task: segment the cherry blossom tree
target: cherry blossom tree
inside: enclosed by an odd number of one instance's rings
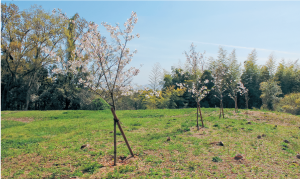
[[[200,101],[205,98],[208,94],[210,90],[209,91],[206,85],[206,84],[210,81],[206,79],[202,84],[201,81],[199,81],[196,83],[192,83],[192,85],[189,89],[189,86],[181,83],[177,84],[179,83],[175,84],[181,88],[181,89],[185,87],[188,88],[188,92],[192,93],[192,97],[196,100],[197,104],[197,130],[199,130],[198,117],[199,112],[200,112],[200,116],[202,124],[202,127],[204,127],[203,119],[201,111]]]
[[[79,73],[85,73],[86,75],[79,79],[79,83],[83,84],[94,92],[105,98],[105,96],[109,96],[111,101],[110,102],[112,112],[114,116],[114,165],[116,165],[116,124],[117,124],[132,156],[134,156],[118,119],[115,113],[116,106],[115,101],[118,96],[115,95],[119,92],[125,92],[131,89],[130,84],[133,76],[135,76],[139,73],[139,69],[133,67],[129,68],[126,68],[131,61],[134,55],[138,51],[134,50],[132,53],[127,46],[127,43],[136,37],[139,38],[139,34],[133,35],[132,34],[134,27],[138,20],[136,13],[132,12],[130,17],[124,24],[124,29],[123,31],[118,23],[114,26],[104,22],[102,24],[110,34],[113,42],[109,43],[106,37],[102,36],[98,29],[98,25],[93,22],[89,23],[87,31],[77,38],[74,51],[72,52],[74,56],[74,60],[70,60],[65,63],[61,63],[62,59],[58,56],[56,57],[57,63],[59,63],[75,75]],[[55,68],[52,73],[67,73],[61,68]]]
[[[242,82],[239,82],[239,91],[238,91],[241,95],[245,95],[245,101],[247,110],[248,108],[248,100],[249,102],[248,91],[249,91],[244,85]]]
[[[229,83],[228,87],[229,91],[228,96],[232,99],[234,100],[235,104],[235,112],[236,114],[238,110],[237,103],[237,96],[239,88],[237,85],[239,85],[235,82],[237,81],[232,81],[232,79]]]
[[[127,91],[133,76],[135,76],[139,73],[139,69],[132,67],[127,69],[126,67],[131,61],[134,55],[137,51],[130,52],[130,48],[127,48],[127,43],[136,37],[139,37],[139,34],[131,35],[135,24],[137,23],[137,17],[134,11],[131,16],[124,24],[125,30],[121,30],[119,24],[113,26],[107,23],[102,23],[102,24],[110,34],[114,42],[113,44],[108,43],[107,38],[101,35],[101,33],[97,31],[98,25],[94,23],[90,23],[87,32],[84,33],[81,38],[77,40],[76,48],[73,52],[76,58],[72,61],[68,61],[68,63],[62,64],[68,66],[69,71],[70,69],[74,75],[81,71],[89,74],[87,77],[79,79],[79,81],[96,93],[104,97],[109,95],[111,99],[110,103],[113,108],[116,109],[115,98],[116,98],[115,93],[121,91]],[[52,72],[61,73],[60,69],[56,69]],[[62,60],[58,58],[57,61],[59,62]]]
[[[198,119],[198,111],[200,112],[200,116],[202,124],[202,129],[204,126],[203,119],[201,110],[200,101],[205,98],[208,94],[210,90],[209,91],[206,85],[209,81],[207,80],[206,79],[202,85],[200,80],[197,84],[193,83],[192,88],[188,91],[192,93],[192,97],[196,100],[197,104],[197,130],[199,130]],[[201,85],[201,89],[200,87]]]
[[[237,82],[233,82],[231,80],[228,86],[229,86],[229,92],[228,96],[234,100],[235,102],[235,113],[239,112],[238,111],[237,100],[237,94],[240,93],[240,95],[245,95],[246,106],[248,109],[248,89],[245,88],[247,87],[244,87],[243,83],[239,81],[239,83],[238,81],[236,86],[235,83]]]
[[[185,51],[184,53],[186,57],[187,61],[187,65],[188,63],[191,67],[191,74],[195,76],[196,76],[200,65],[202,73],[204,70],[205,62],[204,57],[205,51],[204,53],[196,52],[196,46],[192,43],[190,47],[190,51],[188,52]]]
[[[196,46],[192,43],[190,47],[190,51],[188,52],[185,51],[184,53],[186,57],[186,62],[189,67],[188,68],[193,78],[191,88],[187,85],[183,84],[176,84],[182,88],[184,85],[188,90],[188,91],[192,93],[192,97],[196,100],[197,106],[197,130],[199,130],[198,119],[198,115],[200,111],[200,115],[202,123],[202,127],[204,127],[202,115],[201,111],[200,102],[204,97],[206,97],[209,92],[206,85],[204,85],[209,82],[206,79],[204,84],[203,84],[197,79],[200,79],[201,75],[201,73],[203,73],[205,65],[205,61],[204,57],[205,51],[204,53],[196,52]],[[200,65],[200,69],[199,71],[199,67]],[[183,76],[184,72],[182,72]]]

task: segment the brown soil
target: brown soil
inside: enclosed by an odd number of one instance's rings
[[[3,118],[0,120],[10,120],[22,122],[27,123],[34,121],[34,119],[32,118],[25,117],[23,118],[13,118],[3,119]]]

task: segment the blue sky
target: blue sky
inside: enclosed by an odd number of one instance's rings
[[[257,51],[259,64],[264,64],[273,51],[278,63],[283,57],[287,60],[293,60],[300,59],[300,1],[288,2],[279,2],[275,1],[260,2],[254,1],[250,2],[236,1],[229,2],[217,1],[212,2],[204,1],[191,1],[187,2],[179,1],[166,1],[162,2],[154,1],[90,1],[86,2],[80,1],[13,1],[22,10],[30,8],[30,6],[35,4],[40,5],[47,11],[51,12],[55,8],[59,8],[70,17],[76,13],[83,17],[88,21],[92,21],[98,24],[105,22],[112,24],[118,23],[123,24],[130,17],[131,11],[136,11],[139,20],[134,30],[134,33],[139,33],[141,37],[135,39],[130,42],[128,47],[139,50],[130,65],[139,67],[139,64],[144,64],[139,75],[135,77],[133,82],[142,85],[148,84],[150,72],[154,63],[159,62],[164,69],[171,71],[171,66],[177,66],[180,59],[182,64],[186,61],[183,51],[188,51],[192,42],[197,46],[196,50],[200,52],[206,51],[206,57],[216,57],[220,45],[230,53],[234,49],[236,49],[237,58],[240,63],[247,59],[247,55],[255,48]],[[101,27],[99,29],[105,36],[105,29]],[[12,1],[1,1],[9,3]]]

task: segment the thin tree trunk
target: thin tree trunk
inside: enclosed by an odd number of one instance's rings
[[[134,157],[134,155],[129,144],[124,132],[122,128],[118,118],[117,117],[115,113],[115,111],[112,106],[111,110],[114,117],[114,136],[116,136],[116,127],[115,128],[116,124],[117,124],[120,131],[127,146],[132,156]],[[115,146],[114,144],[114,154],[115,152],[114,159],[114,166],[116,163],[116,156],[117,152],[116,149],[117,145],[116,144],[116,137],[114,139]]]
[[[238,110],[237,103],[237,96],[235,96],[235,112],[236,114]]]
[[[114,97],[113,92],[111,92],[112,106],[115,112],[116,109]]]
[[[246,103],[246,107],[248,110],[248,93],[247,91],[245,95]]]
[[[220,100],[220,109],[219,120],[221,118],[222,106],[222,100]]]
[[[198,132],[199,130],[198,117],[199,116],[198,103],[197,104],[197,125],[196,125]]]
[[[9,89],[8,91],[10,83],[11,80],[9,80],[9,83],[5,85],[5,86],[2,93],[1,92],[2,97],[1,102],[1,110],[6,110],[7,104],[6,106],[7,102],[7,97],[9,97],[8,93]]]
[[[66,105],[64,109],[67,110],[69,109],[70,104],[70,100],[67,98],[65,98],[65,101]]]
[[[6,84],[2,92],[1,108],[1,109],[3,112],[6,108],[6,97],[5,99],[6,95]]]
[[[220,113],[219,118],[221,118],[222,114],[224,119],[224,114],[223,107],[222,98],[220,101]]]
[[[9,90],[7,90],[5,99],[4,104],[5,104],[5,108],[3,108],[3,110],[8,110],[10,106],[8,102],[7,101],[9,98]],[[2,110],[2,106],[1,109]],[[2,95],[2,94],[1,93],[1,95]]]
[[[27,112],[28,109],[30,97],[31,84],[31,80],[28,86],[28,88],[26,94],[26,104],[25,109]]]
[[[8,68],[10,72],[11,75],[9,75],[9,79],[4,88],[3,92],[3,94],[1,90],[1,94],[2,95],[1,102],[1,110],[5,110],[9,109],[10,105],[7,101],[11,96],[9,95],[9,91],[10,91],[13,85],[16,81],[16,77],[14,73],[11,70],[9,66],[9,64],[8,67]],[[6,54],[6,59],[5,59],[8,65],[8,61],[9,56],[10,55]]]
[[[222,104],[222,108],[223,120],[224,118],[224,113],[223,106],[223,102]]]
[[[36,72],[30,80],[30,82],[29,82],[27,91],[26,96],[26,104],[25,109],[27,112],[29,105],[31,91],[31,89],[33,85],[32,84],[36,77]]]
[[[199,108],[200,114],[202,124],[202,128],[204,128],[203,118],[202,115],[200,103],[198,104]]]
[[[27,112],[29,105],[30,97],[30,93],[31,87],[29,87],[28,91],[27,89],[26,98],[26,104],[25,109]]]

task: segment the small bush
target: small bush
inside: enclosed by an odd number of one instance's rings
[[[296,115],[300,115],[300,93],[290,93],[292,94],[284,95],[286,96],[282,99],[281,99],[279,104],[280,108],[279,110],[283,110],[281,111],[289,113]]]

